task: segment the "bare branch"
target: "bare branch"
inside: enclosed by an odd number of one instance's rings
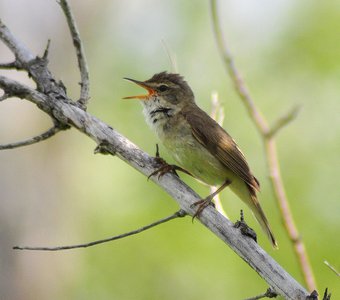
[[[25,146],[31,145],[47,139],[53,136],[60,131],[63,130],[63,129],[57,126],[53,126],[53,127],[49,129],[41,134],[33,137],[26,140],[8,144],[2,145],[0,145],[0,150],[12,149],[20,147]]]
[[[70,7],[67,0],[60,0],[59,4],[60,4],[67,20],[74,46],[76,51],[81,78],[81,91],[80,98],[78,101],[81,106],[85,109],[88,102],[90,98],[89,93],[90,86],[89,79],[89,73],[84,50],[80,36],[78,28],[77,28],[75,20]]]
[[[36,82],[38,87],[38,91],[29,88],[5,77],[0,75],[0,86],[7,92],[29,100],[35,103],[42,110],[62,124],[67,124],[77,129],[91,138],[98,144],[105,143],[110,146],[111,152],[142,173],[147,176],[153,172],[159,167],[156,160],[148,155],[114,129],[77,106],[72,100],[67,97],[64,87],[53,77],[46,64],[42,59],[37,59],[20,44],[16,44],[16,40],[9,31],[2,23],[0,29],[0,39],[5,40],[16,55],[20,62],[25,62],[25,68]],[[243,236],[238,229],[233,227],[232,223],[216,211],[213,207],[209,206],[199,216],[198,220],[233,249],[251,267],[279,294],[290,300],[305,299],[309,293],[253,240]],[[186,212],[191,215],[195,214],[196,210],[190,206],[202,198],[186,185],[176,176],[172,174],[166,174],[158,179],[152,176],[151,180],[164,189],[179,205]]]
[[[262,116],[260,112],[256,107],[254,102],[243,80],[241,75],[237,69],[234,60],[228,47],[224,39],[219,23],[216,0],[211,0],[211,10],[213,26],[213,32],[214,32],[220,54],[224,62],[228,72],[234,84],[236,92],[237,92],[244,104],[247,109],[249,114],[255,123],[255,124],[260,131],[268,132],[268,127],[267,123]]]
[[[31,52],[15,37],[13,35],[5,25],[0,18],[0,38],[7,46],[12,52],[20,63],[26,63],[31,60],[35,58]]]
[[[271,138],[275,136],[283,127],[287,125],[294,120],[295,120],[301,108],[300,106],[295,106],[288,112],[279,118],[274,124],[267,134],[267,138]]]
[[[298,260],[302,274],[309,290],[316,290],[316,284],[311,265],[303,242],[300,237],[292,215],[281,176],[279,163],[277,155],[276,144],[272,135],[268,136],[270,129],[266,120],[260,111],[256,106],[239,72],[236,67],[230,51],[223,37],[218,16],[216,0],[210,0],[211,6],[211,11],[213,26],[213,30],[216,38],[218,49],[225,64],[225,66],[234,84],[235,89],[246,108],[251,119],[254,123],[261,136],[265,146],[265,153],[272,186],[274,192],[274,196],[279,205],[281,213],[287,233],[292,242],[294,250]],[[279,124],[279,129],[284,125]]]
[[[19,82],[8,78],[4,76],[0,75],[0,88],[4,90],[4,95],[7,95],[7,97],[17,97],[21,99],[26,99],[34,103],[39,106],[46,106],[47,99],[46,96],[30,87]]]
[[[268,288],[266,292],[260,295],[253,297],[245,299],[246,300],[256,300],[264,298],[276,298],[278,296],[277,293],[270,288]]]
[[[15,250],[25,250],[46,251],[57,251],[74,249],[81,248],[85,248],[100,244],[109,242],[127,237],[133,235],[137,234],[159,225],[175,219],[184,217],[187,215],[185,211],[181,209],[173,214],[150,224],[129,232],[108,238],[87,243],[74,245],[61,246],[53,247],[42,247],[20,246],[16,246],[12,248]]]

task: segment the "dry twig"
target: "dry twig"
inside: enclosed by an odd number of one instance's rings
[[[278,120],[272,128],[270,128],[251,96],[243,80],[241,75],[237,69],[230,51],[223,37],[218,17],[216,0],[211,0],[211,10],[213,26],[213,30],[215,35],[219,51],[224,62],[227,70],[234,84],[236,91],[240,97],[257,129],[261,136],[265,149],[265,155],[275,198],[280,208],[281,213],[288,236],[292,242],[295,253],[299,262],[300,268],[307,286],[309,290],[316,290],[316,285],[311,265],[309,261],[306,249],[297,229],[293,218],[285,191],[281,175],[274,136],[281,128],[293,120],[296,116],[297,110],[294,110],[286,116]]]
[[[88,67],[84,50],[83,46],[77,26],[73,15],[70,6],[66,0],[60,0],[59,4],[61,6],[66,18],[70,31],[77,56],[78,64],[80,72],[81,78],[81,91],[80,98],[78,102],[85,110],[90,97],[90,87]]]
[[[55,251],[68,250],[80,248],[85,248],[93,246],[100,244],[109,242],[127,237],[133,235],[137,234],[159,225],[175,219],[184,217],[188,214],[183,210],[180,210],[167,217],[161,219],[148,225],[142,227],[135,230],[118,235],[108,238],[81,244],[63,246],[49,247],[44,246],[40,247],[24,246],[14,246],[13,249],[16,250],[23,250],[46,251]]]
[[[53,127],[49,129],[41,134],[37,136],[35,136],[26,140],[8,144],[2,145],[0,145],[0,150],[12,149],[20,147],[25,146],[31,145],[42,141],[47,139],[53,136],[57,133],[62,130],[64,130],[65,129],[57,126],[53,126]]]

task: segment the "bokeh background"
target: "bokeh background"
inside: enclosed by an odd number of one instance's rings
[[[176,211],[178,206],[165,192],[117,158],[93,154],[95,143],[74,129],[61,133],[47,141],[28,147],[0,152],[0,299],[242,299],[259,294],[267,289],[266,283],[226,246],[197,222],[192,223],[190,218],[177,220],[130,238],[92,248],[63,252],[18,252],[10,248],[15,245],[43,245],[50,246],[87,242],[132,230]],[[301,105],[302,109],[297,119],[280,133],[277,142],[283,176],[294,217],[308,251],[320,292],[327,286],[337,300],[340,296],[340,280],[322,261],[327,260],[340,270],[340,158],[340,2],[308,0],[294,1],[246,0],[221,2],[219,9],[224,31],[237,63],[259,108],[271,122],[295,105]],[[235,137],[262,185],[261,200],[279,241],[280,249],[274,252],[246,208],[247,221],[258,231],[260,244],[299,281],[303,281],[269,186],[262,144],[240,101],[236,95],[217,52],[212,32],[208,1],[166,1],[146,0],[114,1],[71,1],[88,57],[91,80],[91,100],[88,111],[114,127],[150,154],[154,154],[156,138],[144,122],[140,104],[135,101],[122,101],[122,97],[139,92],[138,88],[121,79],[126,76],[142,80],[147,79],[157,72],[172,68],[163,45],[164,41],[176,59],[179,71],[193,87],[199,105],[209,112],[211,91],[217,91],[225,109],[225,127]],[[50,69],[67,86],[69,95],[76,99],[79,93],[79,77],[74,51],[64,17],[56,0],[0,0],[0,18],[34,53],[42,54],[50,37]],[[0,144],[13,142],[38,134],[50,127],[50,120],[33,105],[26,101],[11,99],[0,104]],[[228,190],[222,193],[222,202],[232,220],[237,220],[242,204]],[[184,180],[202,196],[209,192],[208,188],[183,175]],[[0,62],[12,60],[10,52],[0,43]],[[30,84],[24,73],[0,72]],[[161,147],[161,155],[168,157]]]

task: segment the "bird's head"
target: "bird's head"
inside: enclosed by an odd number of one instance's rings
[[[159,106],[175,107],[179,109],[190,103],[194,103],[194,95],[191,89],[183,77],[178,74],[172,73],[162,72],[156,74],[151,78],[145,81],[138,81],[133,79],[127,78],[123,78],[135,83],[140,86],[144,88],[148,91],[148,95],[140,95],[134,96],[124,97],[124,99],[138,99],[143,101],[146,106],[152,104],[146,102],[156,102]]]

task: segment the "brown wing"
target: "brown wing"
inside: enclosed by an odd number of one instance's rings
[[[255,190],[259,190],[259,184],[256,178],[252,174],[243,154],[233,139],[223,128],[203,111],[199,107],[195,106],[194,109],[191,107],[183,111],[183,115],[191,126],[193,136],[197,139],[197,141],[207,148],[209,152],[216,156],[219,161],[245,181],[250,188],[254,188]]]

